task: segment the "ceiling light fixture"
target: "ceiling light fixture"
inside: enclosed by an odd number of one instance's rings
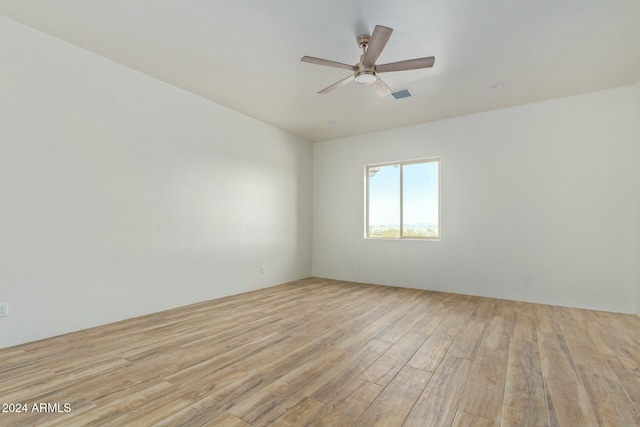
[[[356,73],[355,77],[355,81],[356,83],[366,85],[374,83],[377,79],[377,78],[374,71],[370,70],[365,70],[357,73]]]

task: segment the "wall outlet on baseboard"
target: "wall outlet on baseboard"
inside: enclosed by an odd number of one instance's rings
[[[8,303],[0,303],[0,317],[7,317],[8,315]]]
[[[263,266],[265,265],[260,265],[260,274],[264,274],[265,267]]]
[[[531,285],[533,284],[533,280],[532,276],[526,276],[525,279],[525,285]]]

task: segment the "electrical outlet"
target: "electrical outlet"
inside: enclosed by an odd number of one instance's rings
[[[260,273],[263,274],[264,274],[264,265],[260,265]]]
[[[533,284],[533,280],[532,276],[526,276],[525,279],[525,284],[527,285],[531,285]]]
[[[0,317],[7,317],[8,315],[8,303],[0,303]]]

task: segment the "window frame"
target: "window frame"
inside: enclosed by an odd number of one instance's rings
[[[364,238],[375,240],[416,240],[437,241],[441,240],[442,231],[441,220],[441,186],[442,164],[441,159],[438,155],[437,157],[432,157],[400,161],[396,161],[368,164],[364,166],[365,202],[364,210],[365,212],[365,223]],[[403,200],[404,196],[403,169],[405,165],[428,163],[436,162],[438,166],[437,200],[438,222],[438,236],[403,236]],[[400,168],[399,184],[400,188],[398,202],[400,207],[399,214],[399,231],[400,235],[397,237],[381,237],[369,236],[369,212],[370,200],[369,169],[377,167],[392,166],[397,164]]]

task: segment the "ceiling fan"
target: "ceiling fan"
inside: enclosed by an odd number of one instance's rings
[[[375,63],[381,54],[389,39],[393,30],[387,27],[377,25],[371,35],[364,34],[357,37],[357,43],[363,52],[358,63],[353,65],[307,56],[302,57],[300,61],[326,66],[345,69],[353,71],[352,75],[332,85],[325,88],[318,92],[320,94],[326,94],[353,81],[360,84],[367,85],[372,84],[380,97],[390,94],[391,90],[386,83],[377,76],[380,73],[428,68],[434,66],[435,56],[419,58],[384,64],[376,65]]]

